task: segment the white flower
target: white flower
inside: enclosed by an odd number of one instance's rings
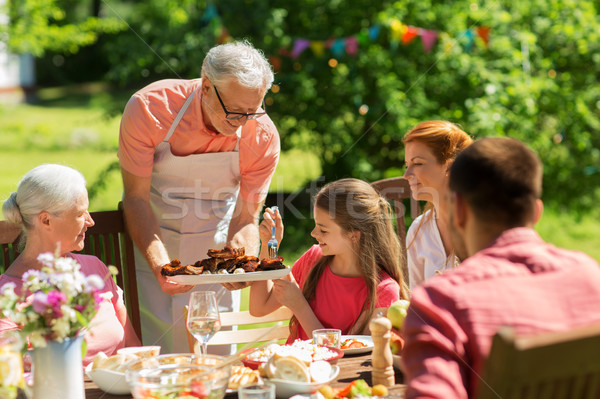
[[[91,275],[86,278],[86,284],[84,284],[88,287],[86,288],[85,292],[90,292],[93,290],[99,290],[103,288],[104,286],[104,281],[97,275]]]
[[[34,348],[43,347],[47,346],[46,345],[46,340],[42,333],[38,331],[34,331],[29,335],[29,339],[31,344]]]
[[[71,322],[70,318],[66,317],[61,318],[53,319],[51,323],[53,332],[55,337],[63,338],[68,336],[70,329]]]
[[[0,294],[3,296],[11,296],[15,295],[15,292],[14,291],[16,287],[16,284],[12,282],[9,282],[5,284],[0,288]]]
[[[37,257],[38,262],[47,267],[52,267],[54,263],[55,259],[55,257],[52,253],[48,252],[46,253],[42,253]]]
[[[67,273],[72,272],[79,271],[80,267],[78,263],[77,263],[75,259],[68,257],[64,257],[62,258],[58,258],[55,263],[55,268],[57,272],[62,273]]]

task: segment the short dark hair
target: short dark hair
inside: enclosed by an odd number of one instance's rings
[[[451,190],[463,196],[474,212],[476,216],[482,220],[510,228],[525,225],[533,220],[536,200],[541,197],[543,166],[537,155],[520,141],[510,138],[484,138],[477,141],[459,154],[451,167],[449,184]]]

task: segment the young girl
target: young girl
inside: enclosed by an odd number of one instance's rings
[[[379,312],[385,313],[388,307],[396,300],[408,297],[401,273],[400,262],[401,253],[398,239],[391,223],[391,212],[389,204],[368,183],[355,179],[344,179],[325,185],[315,198],[314,213],[315,227],[311,233],[318,243],[312,247],[293,265],[292,272],[285,278],[272,281],[251,282],[249,311],[256,316],[262,316],[272,312],[283,305],[289,308],[294,315],[290,323],[289,343],[298,338],[305,340],[310,339],[313,330],[323,328],[338,328],[345,334],[369,334],[368,324],[371,318]],[[283,225],[279,213],[267,209],[259,230],[262,244],[260,258],[267,257],[267,242],[271,236],[272,225],[276,225],[276,237],[279,243],[283,237]]]
[[[448,192],[448,170],[458,154],[472,143],[471,137],[452,122],[432,120],[419,123],[404,136],[406,172],[404,176],[410,183],[413,198],[420,201],[427,201],[428,203],[423,214],[414,220],[407,233],[407,260],[409,275],[409,284],[411,289],[436,274],[452,268],[458,263],[449,236],[450,232],[446,224],[447,205],[444,199]]]

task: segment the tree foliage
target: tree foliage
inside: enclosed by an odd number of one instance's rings
[[[296,147],[309,149],[320,155],[326,180],[350,176],[371,180],[401,174],[403,166],[403,146],[401,140],[405,132],[421,120],[446,119],[458,123],[474,137],[507,136],[520,138],[538,152],[545,165],[545,200],[580,210],[591,208],[600,195],[600,88],[598,84],[600,68],[600,20],[597,0],[532,0],[525,2],[502,0],[459,0],[453,1],[415,0],[299,0],[292,2],[285,0],[221,0],[214,2],[219,16],[207,15],[206,0],[123,0],[102,3],[105,14],[125,20],[131,28],[107,40],[103,53],[112,66],[107,76],[114,81],[129,85],[163,77],[193,78],[199,76],[204,53],[220,39],[223,25],[234,39],[247,38],[268,55],[278,57],[277,89],[267,96],[268,111],[280,130],[284,150]],[[320,56],[308,49],[296,59],[281,54],[281,49],[290,50],[298,37],[322,41],[357,35],[361,38],[357,54],[334,56],[328,49]],[[430,53],[425,52],[419,38],[406,45],[391,41],[390,21],[395,19],[409,25],[443,32]],[[479,37],[471,48],[465,31],[480,26],[491,27],[489,47]],[[382,27],[376,40],[364,40],[368,28],[376,24]],[[333,57],[338,64],[334,67],[328,64]]]
[[[73,54],[78,52],[81,47],[91,45],[97,41],[100,34],[107,33],[115,33],[124,29],[126,24],[117,18],[101,18],[89,15],[78,17],[75,12],[68,13],[64,10],[78,10],[77,4],[82,2],[50,0],[20,0],[16,1],[9,1],[0,7],[0,14],[8,17],[4,24],[0,24],[0,40],[5,42],[13,53],[31,53],[36,56],[41,56],[47,51],[52,51]]]

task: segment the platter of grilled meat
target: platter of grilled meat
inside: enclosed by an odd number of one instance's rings
[[[220,250],[209,249],[207,253],[208,258],[202,259],[191,265],[184,265],[177,258],[162,267],[161,274],[171,281],[183,284],[193,285],[211,283],[227,283],[276,279],[283,277],[289,273],[291,269],[283,264],[283,257],[259,259],[253,256],[245,255],[245,248],[238,248],[226,247]]]

